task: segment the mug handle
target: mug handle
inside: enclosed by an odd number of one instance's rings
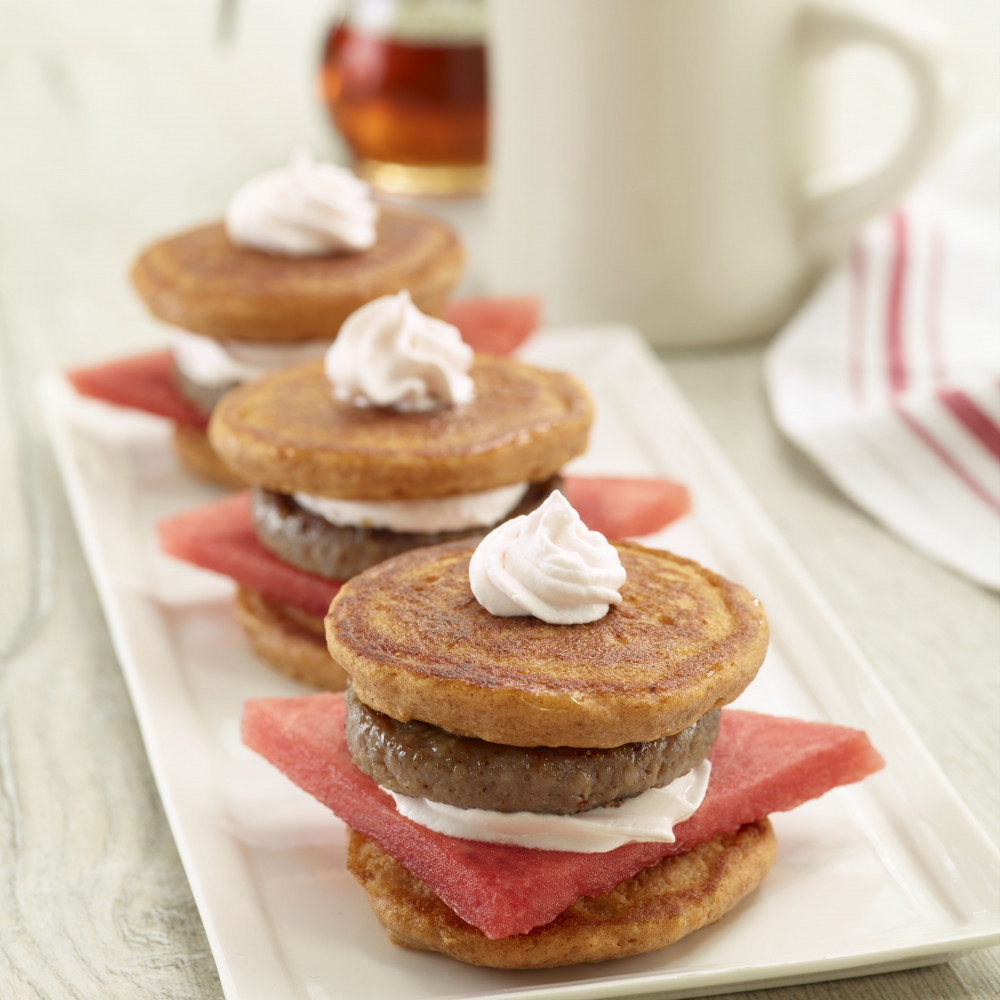
[[[944,29],[932,23],[868,12],[833,0],[810,0],[803,12],[802,41],[805,54],[812,59],[822,58],[841,48],[858,43],[870,43],[886,49],[897,58],[909,76],[915,97],[912,120],[908,133],[887,164],[860,177],[846,178],[844,170],[824,170],[806,180],[800,223],[800,236],[813,248],[834,246],[850,237],[851,232],[877,212],[891,205],[921,174],[941,150],[957,123],[962,87],[954,52],[948,44]]]

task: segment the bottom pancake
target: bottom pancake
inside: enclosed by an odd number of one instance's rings
[[[212,448],[204,431],[190,426],[175,425],[172,437],[172,448],[178,462],[184,470],[198,479],[215,485],[236,489],[244,489],[249,485],[227,466]]]
[[[367,892],[369,903],[394,943],[411,949],[437,951],[468,964],[509,969],[546,968],[620,958],[660,949],[721,918],[760,883],[776,858],[776,839],[768,819],[746,825],[734,833],[719,835],[682,854],[662,859],[603,895],[581,899],[551,922],[530,932],[493,940],[463,920],[398,862],[358,832],[349,829],[347,867]]]
[[[240,588],[234,599],[234,617],[246,634],[254,651],[266,662],[280,672],[305,683],[331,691],[342,691],[346,684],[346,674],[328,653],[323,633],[323,621],[295,608],[270,601],[257,592]]]

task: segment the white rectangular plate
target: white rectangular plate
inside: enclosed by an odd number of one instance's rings
[[[999,857],[774,530],[702,429],[642,339],[625,327],[548,331],[523,350],[526,360],[576,373],[595,396],[597,419],[590,451],[573,468],[594,473],[672,476],[690,486],[694,511],[649,541],[697,559],[743,583],[764,600],[772,626],[772,646],[759,677],[739,701],[743,707],[865,728],[888,762],[885,771],[776,818],[780,857],[762,887],[720,922],[661,952],[594,966],[516,973],[480,969],[391,946],[344,866],[343,824],[239,744],[240,707],[246,698],[303,691],[256,662],[229,616],[230,582],[163,557],[155,548],[155,521],[218,495],[186,478],[173,466],[164,422],[77,398],[60,376],[48,376],[42,388],[50,432],[77,524],[132,697],[159,790],[216,958],[228,1000],[539,997],[691,996],[924,965],[1000,940]],[[946,838],[935,829],[933,819],[947,818]]]

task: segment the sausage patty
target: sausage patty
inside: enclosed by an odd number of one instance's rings
[[[484,534],[495,526],[436,533],[398,532],[387,529],[335,526],[320,516],[303,508],[289,495],[258,488],[253,493],[253,520],[258,538],[265,547],[284,560],[304,570],[332,580],[346,580],[391,557],[412,549]],[[553,490],[562,488],[562,477],[554,476],[542,483],[531,484],[518,506],[501,520],[533,511]]]
[[[363,704],[347,686],[346,739],[356,766],[384,787],[401,794],[425,798],[464,808],[481,808],[504,812],[529,811],[543,813],[573,814],[616,803],[654,787],[663,787],[706,758],[719,731],[720,711],[714,710],[680,733],[644,743],[631,743],[611,749],[516,747],[455,735],[421,721],[402,723]]]

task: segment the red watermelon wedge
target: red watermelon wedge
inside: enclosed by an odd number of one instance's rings
[[[324,616],[340,585],[285,562],[261,545],[252,525],[250,493],[244,492],[192,509],[158,523],[159,546],[169,555],[233,578],[239,585],[258,592],[272,600],[291,605],[317,616]],[[664,480],[592,479],[572,475],[566,479],[570,502],[581,496],[580,514],[588,526],[612,538],[644,534],[662,525],[679,511],[678,497],[687,493],[683,488]],[[635,500],[636,491],[641,495],[641,503]]]
[[[333,598],[340,589],[340,583],[328,580],[300,569],[280,559],[261,545],[254,530],[251,513],[251,494],[242,492],[163,520],[157,526],[161,549],[168,554],[198,566],[232,577],[240,586],[259,592],[273,601],[297,607],[317,617],[325,615]]]
[[[73,369],[66,376],[79,394],[102,401],[168,418],[178,424],[203,429],[208,425],[208,417],[194,406],[180,393],[173,375],[173,358],[168,350],[120,358],[103,364]],[[537,299],[526,297],[505,298],[481,297],[453,301],[446,308],[446,318],[460,328],[463,337],[476,351],[498,355],[509,354],[538,327],[540,308]]]
[[[139,410],[170,419],[180,425],[203,429],[208,426],[208,418],[182,395],[173,376],[173,358],[168,350],[119,359],[96,366],[75,369],[67,373],[67,377],[79,394],[116,405]]]
[[[541,305],[538,299],[533,297],[475,297],[453,300],[445,306],[444,318],[458,328],[464,340],[478,353],[506,356],[510,354],[526,340],[540,325]]]
[[[293,781],[397,859],[460,916],[492,938],[507,937],[548,923],[580,897],[602,894],[665,855],[680,853],[711,837],[777,811],[788,810],[839,785],[854,782],[883,767],[883,762],[862,731],[725,709],[720,734],[711,754],[713,769],[708,793],[696,815],[676,828],[675,844],[631,844],[603,854],[543,851],[457,839],[433,832],[399,815],[388,795],[353,765],[344,737],[344,705],[342,695],[320,694],[294,698],[268,698],[246,702],[241,727],[244,742]]]
[[[690,510],[690,499],[688,491],[683,485],[666,479],[653,478],[585,477],[568,475],[564,477],[567,498],[580,515],[585,524],[612,539],[643,536],[654,533]]]

